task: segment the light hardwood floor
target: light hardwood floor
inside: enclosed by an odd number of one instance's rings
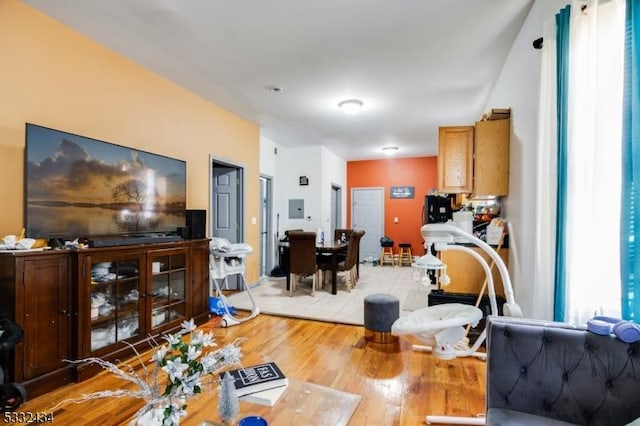
[[[425,425],[425,414],[464,416],[476,415],[485,411],[485,363],[471,358],[460,358],[449,361],[438,360],[430,353],[412,351],[410,340],[402,337],[398,343],[378,344],[365,341],[363,327],[286,318],[262,314],[250,321],[228,328],[219,328],[216,317],[204,324],[203,329],[213,329],[218,345],[230,342],[239,337],[246,337],[247,341],[243,344],[243,364],[248,365],[274,360],[289,377],[360,395],[362,399],[351,419],[349,425]],[[112,425],[127,424],[133,415],[141,406],[140,401],[125,399],[108,399],[64,406],[54,412],[54,425]],[[50,412],[52,406],[64,399],[99,390],[120,388],[122,383],[109,374],[101,373],[95,377],[78,384],[71,384],[25,403],[17,410],[25,412]],[[188,413],[192,416],[216,410],[216,405],[201,396],[196,402],[189,402]],[[201,423],[186,417],[181,424],[194,425]],[[292,418],[290,424],[298,424]]]

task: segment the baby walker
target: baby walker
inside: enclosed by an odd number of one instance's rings
[[[221,327],[228,327],[236,325],[254,318],[259,314],[259,310],[244,276],[246,265],[246,255],[253,252],[252,246],[242,243],[237,243],[233,244],[223,238],[212,238],[210,245],[210,260],[209,264],[210,278],[210,296],[215,285],[215,296],[219,299],[222,304],[222,314]],[[252,303],[252,307],[250,315],[243,317],[238,317],[234,315],[230,309],[222,292],[221,283],[225,289],[229,288],[227,277],[232,275],[240,275],[243,287],[246,291]]]

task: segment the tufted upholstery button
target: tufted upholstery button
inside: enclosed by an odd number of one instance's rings
[[[586,421],[587,419],[587,423],[591,423],[593,418],[594,417],[592,412],[584,411],[583,413],[583,417],[584,417]]]
[[[560,418],[569,424],[594,425],[606,426],[625,423],[621,420],[640,418],[640,393],[637,388],[640,378],[640,343],[626,344],[612,335],[596,335],[580,328],[558,324],[547,325],[538,321],[504,317],[489,317],[487,333],[487,388],[486,392],[487,424],[496,424],[497,415],[513,416],[526,413],[537,416],[539,425],[550,424],[544,418]],[[525,424],[520,418],[510,417],[512,424]],[[516,413],[505,413],[505,409]]]
[[[510,335],[508,330],[505,327],[503,334],[505,337],[509,337],[509,335]]]

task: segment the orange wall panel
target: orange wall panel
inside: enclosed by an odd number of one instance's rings
[[[384,205],[384,234],[395,241],[394,252],[398,251],[398,243],[403,242],[411,243],[413,255],[424,255],[423,244],[419,229],[422,225],[422,209],[425,196],[433,189],[437,187],[437,157],[425,157],[353,161],[347,163],[347,205],[351,207],[351,192],[352,188],[384,187],[385,196]],[[392,186],[413,186],[415,190],[414,199],[390,199],[390,191]],[[351,208],[347,212],[347,222],[351,227]],[[398,223],[394,223],[394,217],[398,217]]]
[[[181,159],[187,161],[187,209],[209,209],[210,155],[245,165],[246,180],[245,211],[246,242],[254,247],[259,247],[259,228],[248,219],[259,216],[259,126],[245,120],[123,57],[17,0],[1,0],[0,8],[0,56],[4,62],[0,69],[0,156],[4,166],[0,169],[0,197],[4,202],[0,225],[0,235],[18,234],[23,226],[23,216],[25,123],[27,122]],[[247,257],[247,279],[254,282],[258,277],[258,255]],[[206,223],[210,227],[210,215]]]

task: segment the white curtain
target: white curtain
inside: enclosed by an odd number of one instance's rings
[[[584,1],[572,3],[570,30],[568,147],[567,251],[567,320],[573,323],[584,323],[596,313],[620,317],[619,233],[621,170],[620,152],[621,146],[624,27],[624,0],[591,0],[584,9]]]
[[[530,315],[534,318],[553,320],[553,314],[555,241],[556,195],[556,157],[557,139],[556,134],[557,128],[556,87],[557,83],[556,72],[556,35],[555,20],[553,19],[545,23],[543,30],[543,47],[542,52],[537,153],[536,212],[536,234],[534,251],[535,261],[533,282],[535,286],[532,290],[533,298],[536,302]]]

